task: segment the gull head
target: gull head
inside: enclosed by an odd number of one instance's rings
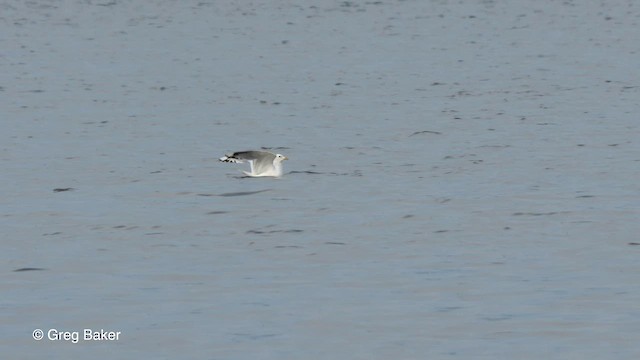
[[[281,154],[276,154],[276,158],[273,160],[276,162],[281,162],[285,160],[287,160],[289,159],[285,156]]]

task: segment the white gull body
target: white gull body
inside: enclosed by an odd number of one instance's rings
[[[281,154],[275,154],[270,152],[264,151],[250,150],[252,151],[244,151],[236,152],[222,156],[219,160],[223,162],[241,163],[250,162],[251,172],[242,171],[245,175],[252,177],[281,177],[283,173],[283,169],[282,162],[289,159],[287,157]]]

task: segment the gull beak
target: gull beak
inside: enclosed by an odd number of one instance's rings
[[[289,158],[285,156],[284,155],[283,160],[289,160]]]

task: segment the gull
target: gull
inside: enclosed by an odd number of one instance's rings
[[[286,156],[265,151],[252,150],[250,151],[243,151],[230,153],[218,159],[223,162],[241,163],[250,162],[251,172],[242,171],[243,173],[250,177],[281,177],[283,173],[283,169],[282,162],[289,159]]]

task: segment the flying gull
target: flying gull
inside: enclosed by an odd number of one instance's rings
[[[231,153],[224,156],[219,159],[220,161],[225,162],[240,163],[249,162],[251,167],[251,172],[242,171],[245,175],[252,177],[281,177],[283,173],[283,169],[282,162],[289,159],[286,156],[265,151],[257,151],[243,151]]]

